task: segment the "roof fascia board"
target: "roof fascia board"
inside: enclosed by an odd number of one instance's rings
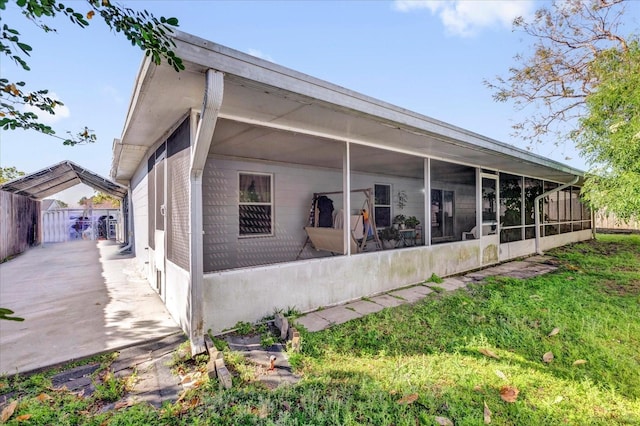
[[[125,122],[120,140],[125,140],[127,131],[136,111],[136,107],[148,93],[146,89],[154,75],[157,66],[153,62],[150,56],[144,55],[139,68],[134,87],[131,97]]]
[[[427,133],[431,136],[438,136],[448,143],[462,143],[467,147],[474,147],[522,159],[527,162],[541,165],[573,175],[584,175],[584,172],[547,158],[440,121],[361,94],[310,76],[226,47],[180,31],[175,31],[176,53],[184,60],[208,68],[215,69],[261,83],[286,90],[372,116],[377,117]]]

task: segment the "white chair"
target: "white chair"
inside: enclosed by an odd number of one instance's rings
[[[478,233],[477,226],[474,226],[470,231],[466,232],[462,232],[462,240],[467,240],[478,239]]]

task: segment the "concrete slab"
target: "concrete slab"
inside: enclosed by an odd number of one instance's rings
[[[313,332],[323,330],[329,327],[331,323],[322,317],[316,312],[311,312],[295,320],[295,323],[304,326],[308,331]]]
[[[25,372],[167,336],[181,331],[149,284],[136,275],[131,256],[118,255],[119,244],[112,241],[81,241],[47,244],[43,247],[35,247],[13,259],[0,265],[0,306],[15,310],[15,315],[25,318],[24,322],[0,321],[0,345],[2,352],[0,359],[0,373],[10,374]]]
[[[385,307],[395,307],[400,305],[406,302],[396,297],[391,296],[387,294],[383,294],[371,298],[370,300],[376,303]]]
[[[506,266],[511,270],[517,270],[530,267],[532,265],[528,262],[522,261],[514,261],[504,264],[504,266]]]
[[[542,263],[551,262],[555,260],[555,259],[550,256],[542,255],[534,255],[523,260],[527,262],[538,263]]]
[[[442,283],[428,283],[424,285],[441,288],[447,291],[454,291],[458,289],[466,286],[466,283],[459,279],[455,278],[445,278]]]
[[[361,315],[366,315],[377,312],[385,308],[384,306],[370,301],[363,300],[359,300],[354,302],[348,303],[345,307],[353,310]]]
[[[433,290],[427,287],[421,286],[415,286],[391,292],[389,294],[395,297],[401,297],[409,303],[414,303],[419,301],[425,298],[428,294],[433,292]]]
[[[316,313],[333,325],[340,324],[361,317],[362,315],[355,311],[351,309],[347,309],[344,305],[334,307],[325,309]]]
[[[492,271],[481,270],[483,271],[478,271],[466,274],[464,278],[469,278],[473,280],[474,281],[481,281],[488,277],[494,275],[490,272]]]

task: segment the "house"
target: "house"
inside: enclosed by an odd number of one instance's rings
[[[55,199],[44,199],[42,200],[41,209],[43,211],[53,211],[66,208],[67,207],[64,203],[59,200]]]
[[[185,33],[175,32],[176,54],[183,59],[186,69],[178,74],[168,64],[156,65],[147,57],[141,65],[121,138],[114,141],[111,179],[130,187],[129,210],[132,215],[133,245],[138,263],[171,312],[190,337],[194,351],[202,350],[204,332],[231,328],[239,321],[255,321],[280,309],[312,310],[420,282],[434,274],[444,277],[592,237],[590,212],[580,203],[579,192],[584,180],[583,172],[557,162]],[[397,239],[384,250],[378,235],[394,226],[394,218],[401,215],[418,219],[398,232]]]

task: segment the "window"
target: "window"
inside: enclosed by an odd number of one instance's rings
[[[246,173],[241,172],[239,175],[239,236],[252,236],[273,235],[273,219],[272,176],[268,174]]]
[[[383,184],[374,184],[374,192],[375,198],[374,203],[375,225],[380,228],[389,227],[391,226],[391,186]]]
[[[482,178],[482,236],[484,236],[496,234],[498,221],[498,212],[496,194],[497,185],[495,178],[486,176]]]
[[[449,239],[454,237],[454,192],[452,191],[437,189],[431,189],[431,227],[432,239]]]
[[[500,240],[503,243],[522,240],[523,204],[523,177],[504,173],[500,173],[500,189],[499,193],[500,199],[500,225],[501,231]]]

